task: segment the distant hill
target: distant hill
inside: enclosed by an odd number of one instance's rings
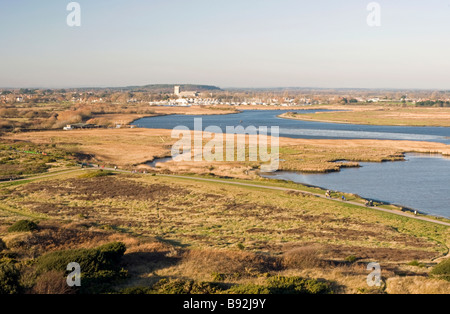
[[[184,84],[150,84],[152,85],[138,86],[131,86],[120,89],[124,90],[128,90],[137,92],[138,91],[153,92],[172,93],[175,86],[180,86],[181,91],[196,91],[200,92],[217,91],[222,91],[219,87],[207,85]]]

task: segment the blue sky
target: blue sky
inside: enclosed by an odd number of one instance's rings
[[[293,86],[318,87],[415,88],[450,89],[450,1],[442,0],[391,0],[377,1],[381,6],[381,27],[369,27],[366,22],[368,0],[318,0],[314,1],[286,0],[92,0],[77,1],[81,6],[81,27],[69,27],[66,23],[68,0],[1,0],[0,5],[0,87],[60,87],[140,85],[158,83],[192,83],[217,85],[223,87],[270,87]]]

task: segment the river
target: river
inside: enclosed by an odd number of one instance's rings
[[[328,189],[357,194],[365,198],[383,201],[408,207],[429,214],[450,218],[450,160],[439,155],[407,154],[405,162],[361,163],[361,168],[344,168],[339,172],[323,174],[310,174],[279,172],[269,177],[317,186]],[[135,121],[134,125],[139,127],[169,129],[182,125],[194,129],[194,118],[202,118],[203,127],[214,125],[219,127],[225,132],[227,126],[280,126],[280,136],[295,138],[334,139],[378,139],[424,141],[437,142],[450,144],[450,128],[444,127],[416,127],[394,126],[378,126],[330,123],[284,119],[276,117],[289,110],[265,110],[257,111],[249,110],[237,114],[196,116],[176,115],[145,118]],[[305,110],[304,113],[316,112],[319,110]]]
[[[150,128],[171,129],[180,125],[185,126],[193,130],[194,126],[194,118],[202,118],[203,126],[205,127],[213,125],[218,126],[225,132],[226,126],[234,126],[241,125],[245,127],[250,126],[280,126],[280,136],[294,138],[325,139],[375,139],[398,140],[427,141],[450,144],[450,128],[446,127],[416,127],[394,126],[380,126],[347,124],[316,122],[280,118],[277,116],[290,110],[248,110],[238,114],[222,115],[204,115],[200,116],[176,115],[171,115],[155,117],[150,117],[136,120],[133,124],[139,127]],[[329,110],[304,110],[303,113],[310,113]]]

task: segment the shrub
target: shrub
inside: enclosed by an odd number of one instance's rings
[[[5,243],[1,238],[0,240],[0,252],[1,252],[6,249],[7,249],[7,247]]]
[[[31,291],[32,293],[37,294],[70,294],[74,293],[74,289],[70,288],[67,284],[66,279],[64,272],[60,271],[54,271],[54,270],[41,274],[36,280],[36,282]]]
[[[226,291],[227,293],[232,294],[240,294],[244,295],[255,294],[268,294],[270,293],[270,289],[268,287],[260,285],[252,284],[246,284],[244,285],[238,285],[234,286]]]
[[[430,273],[435,276],[442,279],[449,281],[450,281],[450,258],[445,260],[444,260],[435,266]]]
[[[19,283],[20,277],[20,273],[16,267],[12,264],[8,263],[2,263],[0,266],[0,294],[17,294],[21,292],[21,287]]]
[[[268,277],[266,285],[260,285],[250,284],[234,286],[225,292],[232,294],[322,294],[331,293],[331,291],[329,283],[319,281],[315,279],[306,279],[299,277],[291,277],[276,276],[272,277]]]
[[[125,288],[120,291],[120,294],[135,295],[142,295],[151,294],[152,292],[152,290],[150,288],[146,287],[131,287],[129,288]]]
[[[323,294],[331,292],[330,291],[329,283],[321,282],[315,279],[305,279],[297,276],[291,277],[275,276],[268,279],[268,286],[270,293],[275,294]]]
[[[126,250],[126,247],[124,243],[120,242],[113,242],[99,247],[98,250],[100,252],[101,258],[104,264],[107,268],[113,268],[119,263],[121,258],[124,254]]]
[[[111,290],[112,285],[116,284],[121,280],[126,278],[128,274],[126,270],[121,269],[119,270],[101,270],[97,272],[90,276],[82,278],[82,286],[80,291],[83,293],[95,294],[107,292]]]
[[[38,273],[52,270],[65,271],[68,264],[72,262],[76,262],[80,265],[83,275],[89,276],[93,276],[101,270],[113,270],[117,268],[117,264],[124,253],[126,249],[125,244],[117,242],[115,243],[107,244],[94,249],[78,249],[52,252],[40,257],[37,262],[38,266],[37,269]]]
[[[350,263],[354,263],[357,259],[358,258],[354,255],[349,255],[351,256],[347,256],[345,259],[345,261],[349,262]]]
[[[126,271],[119,268],[119,262],[126,249],[125,245],[119,242],[115,242],[92,249],[78,249],[52,252],[42,256],[37,259],[37,264],[36,273],[40,275],[46,272],[52,271],[67,272],[66,268],[69,263],[75,262],[80,265],[82,279],[83,283],[81,288],[81,292],[92,293],[97,293],[107,291],[111,284],[122,278],[126,277]]]
[[[92,274],[99,270],[103,261],[99,257],[99,253],[97,250],[81,249],[70,250],[53,252],[44,255],[37,259],[37,273],[39,274],[53,270],[58,271],[66,271],[66,268],[69,263],[74,262],[79,263],[83,274]]]
[[[114,175],[115,174],[111,171],[97,170],[99,171],[88,172],[79,176],[79,178],[92,178],[108,176]]]
[[[417,261],[418,260],[414,260],[410,262],[406,265],[420,267],[425,267],[426,265]]]
[[[211,283],[205,282],[199,282],[191,280],[187,280],[179,279],[171,280],[163,279],[153,286],[153,292],[160,294],[213,294],[221,291],[221,290],[218,284]]]
[[[31,221],[27,220],[21,220],[19,221],[18,221],[8,228],[8,231],[11,232],[27,232],[37,230],[38,228],[37,224]]]
[[[222,282],[220,281],[225,281],[225,280],[227,276],[226,274],[222,273],[213,272],[213,274],[212,272],[213,281],[217,281]]]

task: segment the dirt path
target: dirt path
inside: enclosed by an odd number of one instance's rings
[[[64,174],[66,174],[74,172],[78,172],[82,170],[83,169],[77,168],[75,169],[60,171],[53,173],[46,174],[42,175],[35,176],[19,179],[7,181],[1,181],[0,184],[5,184],[14,182],[29,181],[27,180],[43,179],[49,177],[56,176]]]

